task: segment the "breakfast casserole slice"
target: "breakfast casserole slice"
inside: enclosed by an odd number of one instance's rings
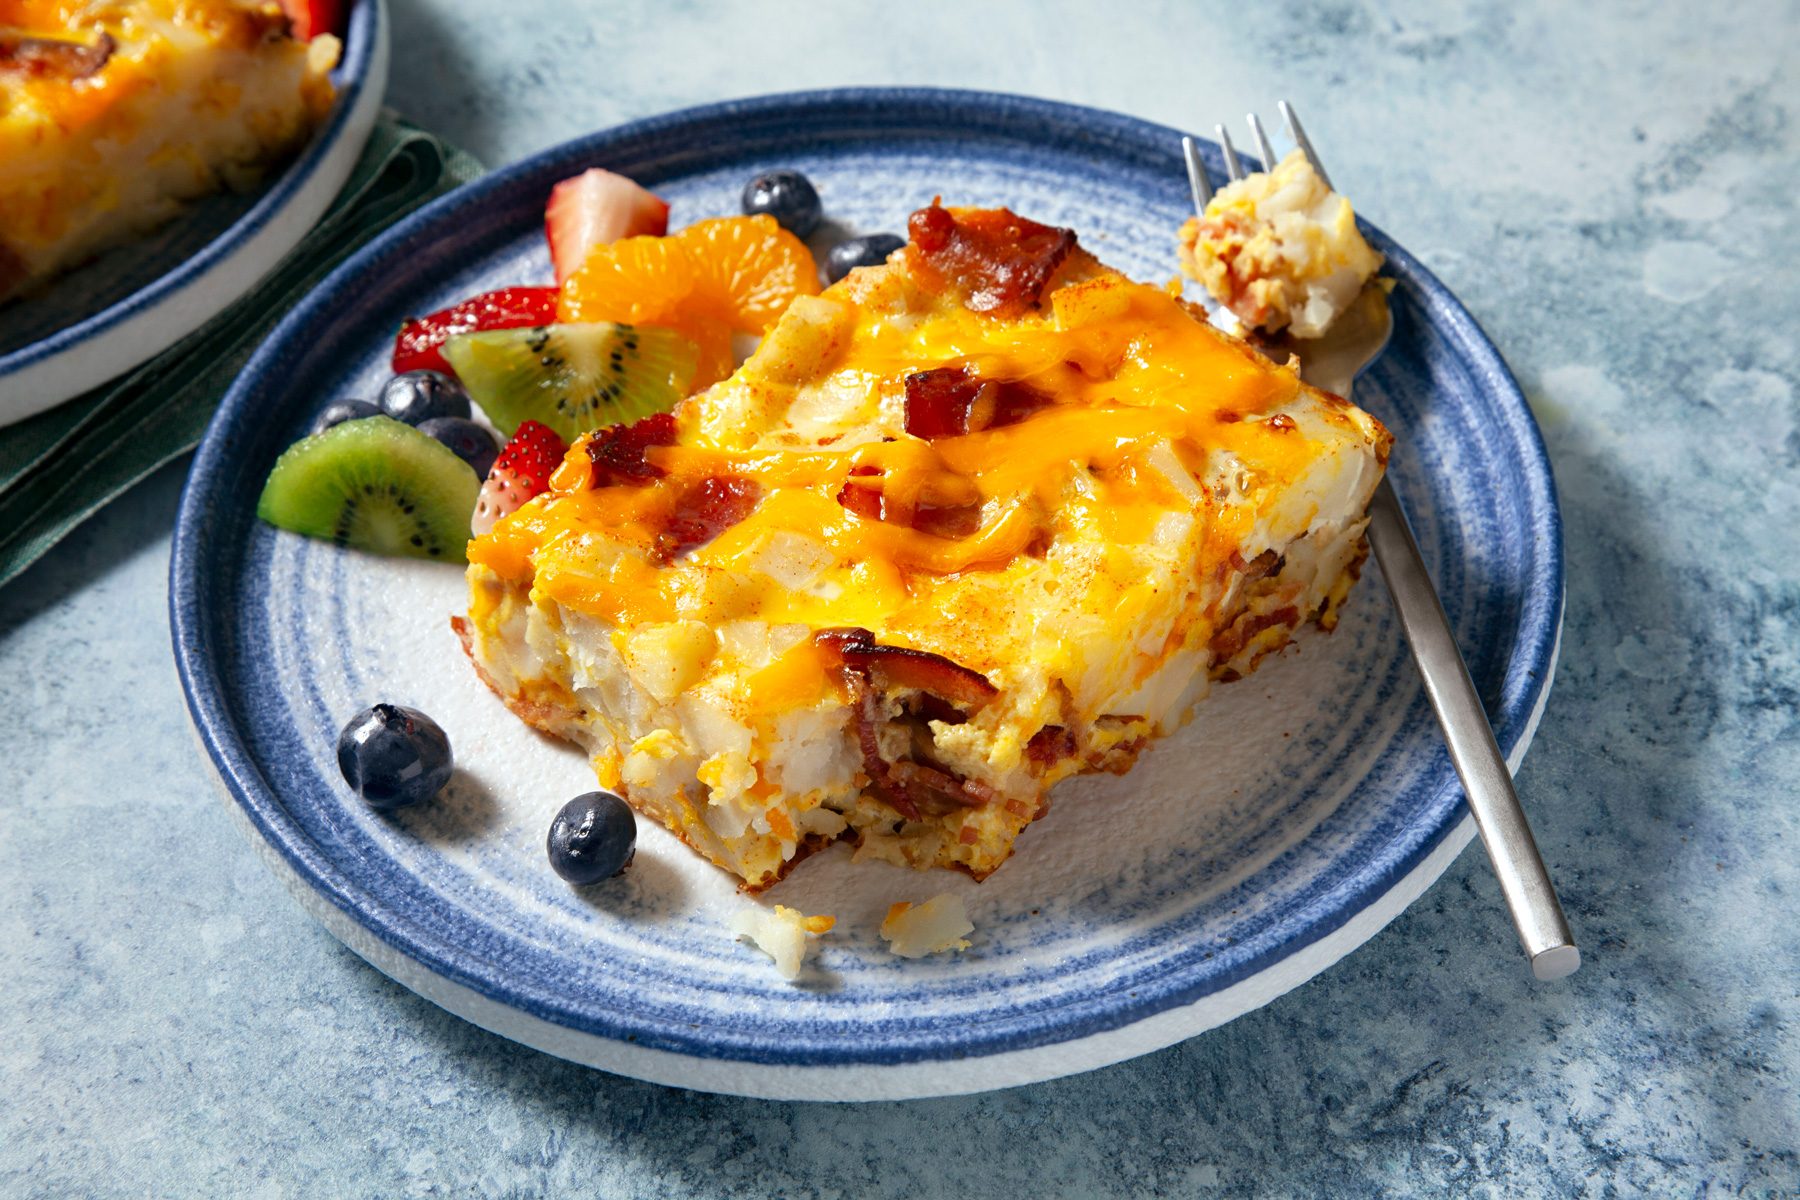
[[[0,0],[0,302],[170,219],[185,202],[226,187],[244,188],[263,167],[301,147],[333,101],[328,71],[335,65],[340,43],[328,34],[297,42],[279,4],[267,0]]]
[[[1364,557],[1365,507],[1384,467],[1390,436],[1375,419],[1211,327],[1199,309],[1099,265],[1069,233],[999,211],[933,207],[912,216],[910,242],[884,265],[855,271],[817,297],[799,297],[737,373],[668,414],[591,433],[575,443],[543,493],[469,545],[469,615],[453,622],[482,678],[527,722],[583,746],[602,781],[756,892],[834,838],[854,840],[858,857],[991,874],[1060,780],[1082,771],[1124,772],[1149,741],[1179,726],[1214,681],[1242,677],[1310,620],[1330,629]]]

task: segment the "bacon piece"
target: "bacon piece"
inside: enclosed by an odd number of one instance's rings
[[[961,435],[1014,424],[1053,404],[1054,399],[1025,381],[982,379],[963,367],[946,367],[911,373],[905,380],[905,432],[927,440]]]
[[[91,45],[75,42],[26,36],[9,31],[0,31],[0,70],[16,72],[34,78],[56,75],[71,81],[88,78],[97,73],[106,65],[116,48],[116,43],[110,34],[102,32],[96,42]]]
[[[841,671],[856,714],[858,740],[865,772],[869,777],[871,789],[909,820],[920,820],[920,813],[915,803],[894,781],[888,764],[881,754],[878,733],[882,717],[880,698],[871,685],[866,672],[845,663]]]
[[[763,489],[756,481],[739,476],[725,475],[704,478],[683,488],[667,525],[657,536],[655,547],[656,558],[664,564],[712,540],[722,532],[746,518],[761,500]]]
[[[1034,734],[1027,744],[1026,755],[1029,760],[1043,767],[1050,766],[1061,760],[1074,757],[1078,746],[1073,732],[1065,727],[1054,725],[1047,725]]]
[[[929,208],[919,210],[910,216],[907,229],[929,275],[957,289],[964,307],[974,312],[1011,318],[1037,306],[1054,273],[1076,247],[1076,235],[1069,229],[1047,226],[1020,217],[1005,209],[971,210],[956,216],[936,202]]]
[[[841,505],[864,519],[883,520],[883,497],[880,488],[874,485],[851,480],[846,482],[835,497]]]
[[[985,383],[971,410],[970,428],[972,432],[983,429],[996,428],[1018,423],[1043,408],[1051,406],[1055,401],[1052,397],[1019,379]]]
[[[858,741],[871,789],[909,820],[918,820],[922,810],[947,811],[947,806],[980,807],[999,798],[993,789],[933,765],[907,760],[890,763],[881,755],[879,732],[883,718],[879,689],[910,688],[926,693],[928,701],[919,707],[922,716],[948,701],[978,707],[998,691],[980,674],[937,655],[907,648],[878,645],[869,630],[850,627],[819,630],[813,640],[838,664],[856,714]],[[967,718],[956,710],[956,724]]]
[[[1285,564],[1285,557],[1278,555],[1272,548],[1264,551],[1253,560],[1245,560],[1235,547],[1230,553],[1227,560],[1232,568],[1244,574],[1246,583],[1252,583],[1266,576],[1279,573]]]
[[[867,652],[866,658],[875,681],[888,686],[921,690],[969,707],[979,707],[997,694],[998,690],[982,674],[937,655],[908,648],[876,646]]]
[[[1220,632],[1212,639],[1210,647],[1217,662],[1224,663],[1234,658],[1259,634],[1268,629],[1280,626],[1295,627],[1301,619],[1298,610],[1292,606],[1286,606],[1271,612],[1243,618],[1234,625]]]
[[[981,521],[981,507],[979,503],[950,506],[937,506],[922,502],[908,514],[891,510],[879,485],[851,479],[841,487],[836,498],[841,505],[865,519],[904,525],[930,535],[952,539],[968,537],[978,531]]]
[[[934,200],[933,204],[927,208],[915,211],[908,219],[908,231],[910,239],[927,257],[928,262],[934,261],[936,256],[946,253],[952,246],[956,231],[956,220],[941,204],[941,200]]]
[[[878,685],[888,688],[909,688],[927,692],[952,702],[977,708],[999,693],[998,689],[982,674],[942,656],[913,648],[879,645],[869,630],[855,627],[820,630],[815,635],[815,641],[845,665],[869,674]]]
[[[1106,752],[1099,764],[1100,769],[1117,776],[1122,776],[1128,773],[1149,740],[1144,737],[1137,737],[1118,744]]]
[[[814,642],[841,666],[849,662],[849,652],[875,645],[872,632],[861,627],[837,627],[817,630],[814,635]]]
[[[908,434],[929,440],[941,437],[959,436],[967,433],[969,412],[980,385],[971,373],[964,367],[945,367],[911,373],[905,378],[904,427]]]
[[[663,476],[665,472],[648,461],[645,455],[651,446],[676,444],[677,428],[673,415],[662,413],[646,417],[634,423],[613,425],[593,433],[587,445],[587,452],[593,465],[591,485],[597,487],[629,482],[644,483]]]
[[[979,530],[981,521],[981,507],[978,503],[947,507],[938,507],[921,503],[913,514],[912,528],[930,535],[952,539],[969,537]]]
[[[908,712],[926,722],[936,721],[948,725],[959,725],[967,722],[968,715],[948,701],[929,692],[921,691],[908,702]]]
[[[968,795],[972,797],[980,804],[991,804],[1000,800],[1000,793],[990,786],[978,780],[963,778],[958,780],[960,788]]]
[[[902,761],[891,765],[891,777],[894,786],[917,808],[944,811],[951,807],[982,807],[987,801],[980,792],[993,795],[992,790],[941,769],[912,761]]]

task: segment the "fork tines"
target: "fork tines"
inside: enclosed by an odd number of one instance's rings
[[[1195,139],[1184,135],[1182,145],[1196,215],[1204,218],[1204,210],[1214,194],[1212,185]],[[1292,106],[1283,99],[1277,105],[1291,140],[1301,151],[1327,188],[1331,187],[1330,181]],[[1225,127],[1221,124],[1214,127],[1229,181],[1241,180],[1248,174]],[[1258,114],[1250,113],[1247,118],[1253,140],[1264,170],[1272,170],[1278,159]]]

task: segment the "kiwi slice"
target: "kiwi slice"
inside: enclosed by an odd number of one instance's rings
[[[470,394],[502,433],[509,437],[526,418],[548,426],[569,442],[591,430],[668,411],[685,395],[699,358],[695,344],[669,329],[608,323],[573,323],[469,333],[450,338],[442,350]]]
[[[383,415],[345,422],[293,444],[278,459],[264,487],[256,512],[260,518],[280,528],[379,554],[463,563],[480,482],[469,465],[443,444],[412,427]]]

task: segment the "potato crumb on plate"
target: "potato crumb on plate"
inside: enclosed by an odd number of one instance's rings
[[[830,931],[835,926],[835,918],[829,915],[806,916],[797,910],[776,904],[772,912],[750,907],[732,915],[730,929],[739,939],[747,939],[771,957],[783,978],[792,980],[797,978],[809,948],[808,935],[818,936]]]
[[[917,958],[936,953],[965,950],[971,945],[965,936],[975,929],[967,916],[964,903],[960,897],[944,892],[919,905],[901,901],[890,908],[880,930],[892,953],[905,958]]]

